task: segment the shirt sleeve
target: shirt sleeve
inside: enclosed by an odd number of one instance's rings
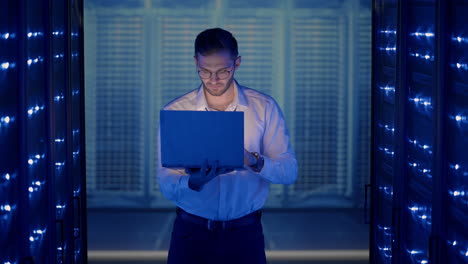
[[[290,138],[281,109],[274,100],[269,104],[267,104],[265,111],[265,131],[263,137],[261,154],[264,156],[264,166],[258,174],[261,177],[274,184],[292,184],[297,178],[297,163],[295,154],[290,143]]]
[[[166,198],[175,202],[178,200],[181,192],[183,190],[189,189],[188,184],[189,175],[185,171],[185,169],[173,169],[162,167],[161,156],[161,149],[160,130],[158,133],[158,160],[157,177],[160,189],[163,194]]]

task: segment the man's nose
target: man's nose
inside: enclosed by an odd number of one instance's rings
[[[210,80],[211,81],[215,80],[213,81],[215,81],[219,80],[219,76],[218,78],[217,73],[211,73]]]

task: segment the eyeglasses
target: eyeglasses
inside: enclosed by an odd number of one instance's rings
[[[217,78],[221,80],[227,79],[230,75],[232,71],[233,70],[222,69],[214,73]],[[201,69],[197,71],[199,72],[198,73],[201,79],[209,79],[211,78],[213,73],[207,70]],[[235,65],[234,63],[234,65],[229,68],[231,68]]]

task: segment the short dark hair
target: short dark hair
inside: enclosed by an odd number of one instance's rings
[[[215,52],[224,51],[229,51],[230,55],[234,59],[238,57],[238,47],[237,42],[233,35],[229,31],[219,28],[213,28],[211,29],[207,29],[197,35],[195,42],[195,57],[198,54],[205,56],[209,55]]]

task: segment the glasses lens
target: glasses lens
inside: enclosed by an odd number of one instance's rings
[[[219,79],[226,79],[229,75],[229,71],[222,71],[217,74]]]
[[[201,71],[198,72],[200,77],[206,79],[206,78],[210,78],[211,73],[210,72],[201,70]]]

